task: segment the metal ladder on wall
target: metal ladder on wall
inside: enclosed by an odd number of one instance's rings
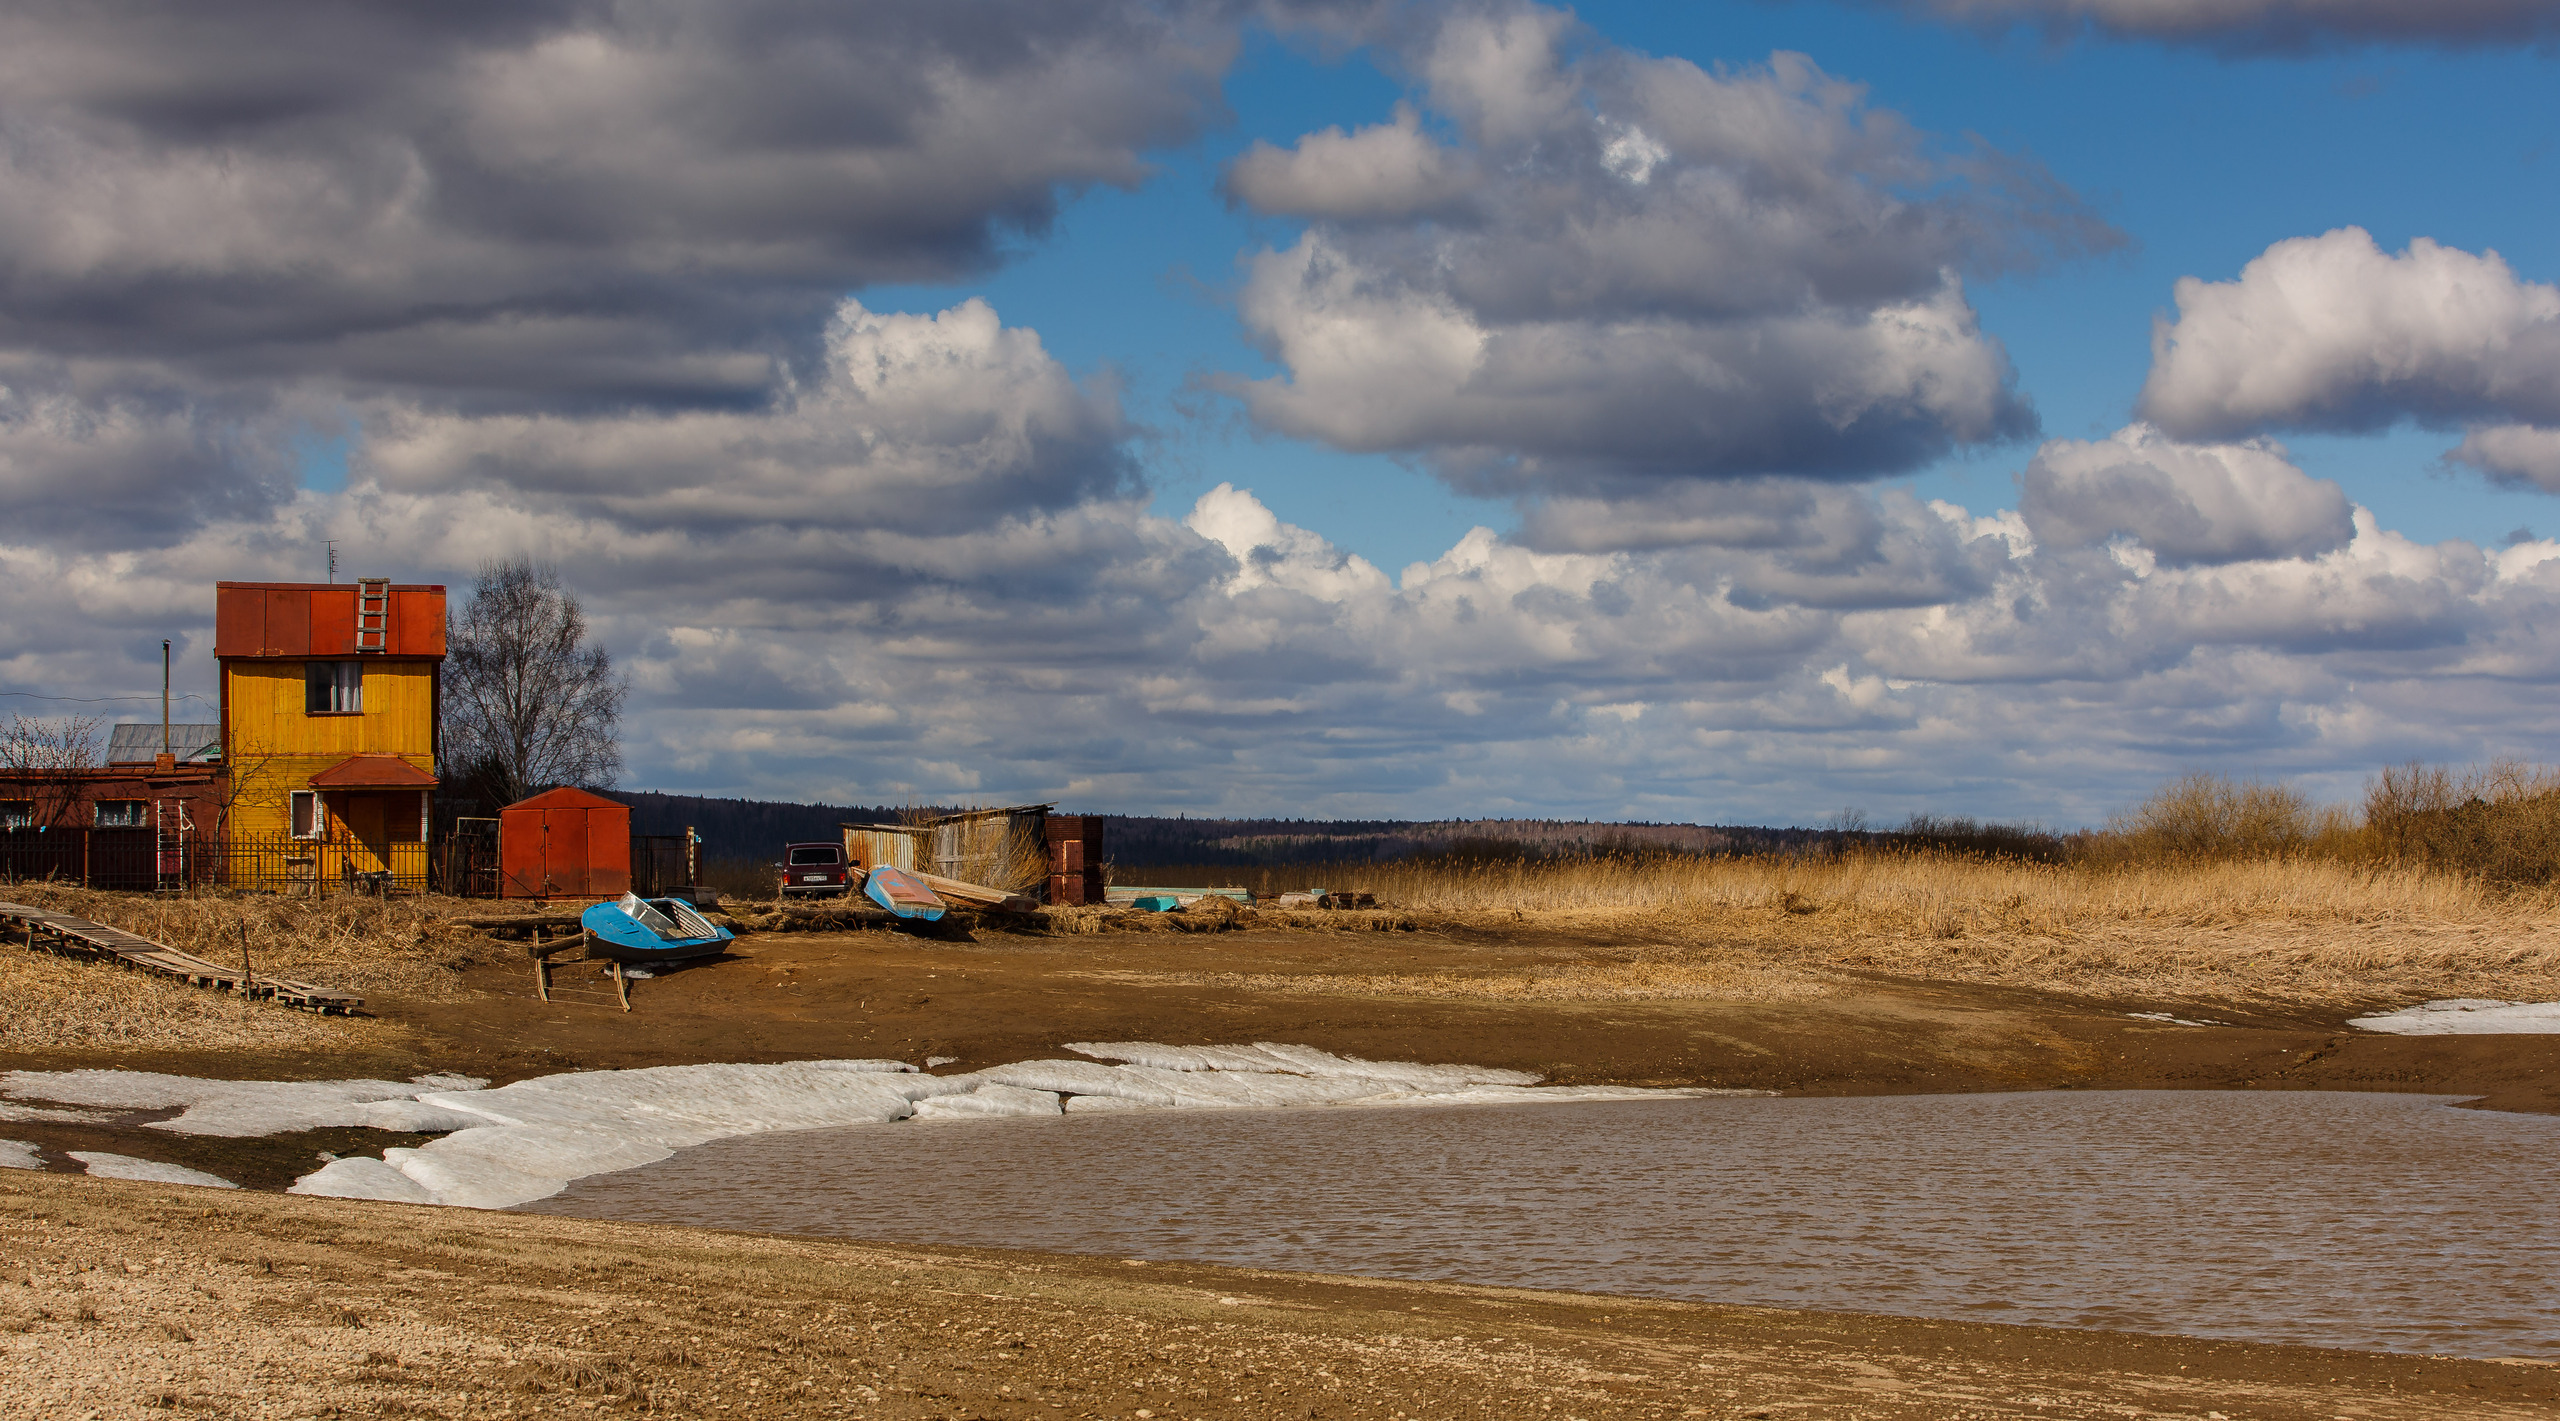
[[[356,650],[360,652],[386,652],[389,615],[388,578],[361,578],[356,581],[359,595],[356,624]]]

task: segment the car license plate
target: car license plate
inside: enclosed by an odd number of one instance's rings
[[[827,875],[821,874],[807,874],[802,877],[803,883],[819,883],[827,881]]]

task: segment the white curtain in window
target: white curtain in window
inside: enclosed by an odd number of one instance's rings
[[[363,662],[306,662],[307,712],[312,713],[361,713]]]

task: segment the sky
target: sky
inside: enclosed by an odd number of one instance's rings
[[[571,0],[411,10],[280,0],[205,8],[138,0],[0,14],[0,708],[155,715],[159,647],[176,641],[181,694],[211,695],[211,582],[367,575],[468,586],[483,562],[524,554],[555,564],[630,681],[624,786],[831,802],[1058,802],[1089,812],[1821,823],[1848,809],[2095,824],[2185,771],[2279,778],[2336,801],[2396,761],[2558,760],[2560,545],[2560,3],[2546,0],[1752,0],[1672,6],[1297,0],[951,0],[934,6]]]

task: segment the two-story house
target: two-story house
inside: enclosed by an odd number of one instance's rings
[[[229,799],[225,825],[235,880],[302,879],[330,885],[357,875],[389,872],[404,884],[424,885],[432,792],[436,786],[439,688],[446,633],[445,587],[362,579],[352,584],[219,582],[216,587],[216,653],[220,666],[221,745]]]

